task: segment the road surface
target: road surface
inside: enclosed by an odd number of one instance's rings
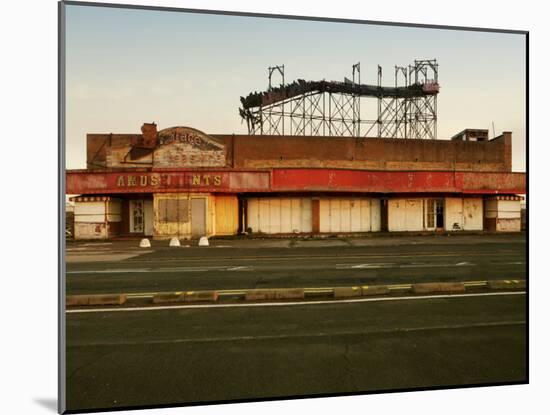
[[[221,400],[237,400],[440,386],[519,382],[526,382],[526,296],[521,293],[487,293],[445,298],[426,297],[358,302],[341,301],[318,304],[297,303],[292,305],[235,305],[207,308],[172,308],[164,310],[104,311],[69,311],[67,315],[67,386],[68,408],[74,410],[102,408],[160,405]]]
[[[166,241],[154,241],[153,248],[144,250],[136,247],[137,241],[126,241],[110,243],[73,244],[69,246],[67,256],[67,294],[124,293],[226,289],[313,287],[388,284],[441,281],[474,281],[494,279],[527,279],[526,243],[524,235],[494,235],[492,236],[410,237],[376,238],[351,240],[269,241],[215,241],[211,247],[194,247],[169,248]]]

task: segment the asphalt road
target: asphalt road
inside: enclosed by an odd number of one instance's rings
[[[255,305],[208,308],[172,308],[163,310],[68,312],[67,317],[67,386],[68,408],[74,410],[213,401],[387,390],[392,389],[526,381],[526,355],[525,294],[504,294],[465,297],[401,299],[380,301],[282,305],[277,306]]]
[[[237,244],[218,240],[210,247],[168,248],[165,241],[146,251],[136,248],[136,241],[111,244],[82,244],[69,246],[67,270],[67,294],[127,293],[213,289],[233,289],[342,286],[373,284],[391,284],[438,281],[473,281],[495,279],[527,279],[526,246],[524,235],[502,236],[468,236],[372,239],[348,241],[344,240],[324,241],[245,241]]]

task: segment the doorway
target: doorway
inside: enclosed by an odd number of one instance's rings
[[[129,221],[128,225],[130,234],[142,234],[145,236],[153,236],[153,203],[152,199],[134,199],[129,201]]]
[[[444,206],[443,199],[425,199],[425,230],[442,230],[444,227]]]
[[[129,215],[129,229],[130,233],[144,233],[144,205],[143,200],[130,200],[129,207],[130,214]]]
[[[443,200],[438,199],[440,200],[436,200],[435,205],[436,213],[436,228],[441,231],[444,227],[444,213]]]

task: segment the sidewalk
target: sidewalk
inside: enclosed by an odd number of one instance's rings
[[[526,243],[526,234],[522,233],[494,234],[446,234],[414,235],[392,234],[381,234],[357,237],[348,236],[334,237],[288,237],[220,238],[213,237],[209,239],[210,247],[203,247],[199,249],[220,248],[253,249],[264,248],[310,248],[333,247],[371,247],[417,245],[440,245],[502,243]],[[151,240],[151,248],[139,248],[140,237],[135,239],[90,241],[67,241],[67,251],[72,252],[92,250],[104,250],[104,251],[133,249],[147,251],[168,247],[168,240]],[[180,244],[184,247],[197,247],[199,241],[182,239]]]

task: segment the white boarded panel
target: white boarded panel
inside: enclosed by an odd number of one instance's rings
[[[378,199],[371,199],[370,202],[371,203],[370,210],[370,223],[371,225],[370,230],[372,231],[379,232],[381,229],[381,201]]]
[[[74,218],[75,222],[82,223],[105,223],[105,215],[95,215],[90,214],[86,215],[80,215],[76,216],[75,214]]]
[[[348,199],[340,199],[340,232],[351,232],[351,201]]]
[[[312,204],[311,199],[307,198],[303,198],[301,201],[301,232],[307,233],[312,232]]]
[[[370,206],[371,200],[367,199],[362,199],[360,202],[360,228],[362,232],[370,231],[371,224],[370,211],[371,207]]]
[[[281,233],[281,203],[280,199],[269,199],[270,212],[269,217],[269,227],[268,233]]]
[[[280,200],[280,233],[292,233],[292,220],[291,203],[291,199],[285,198]]]
[[[463,210],[464,226],[464,230],[483,230],[483,202],[482,198],[463,198]]]
[[[445,221],[444,219],[445,230],[453,231],[454,230],[462,230],[463,228],[462,198],[445,198],[444,211]]]
[[[98,202],[76,202],[74,212],[75,216],[78,215],[85,215],[92,214],[96,215],[105,214],[105,202],[102,201]]]
[[[504,200],[499,200],[498,203],[498,209],[500,213],[500,211],[519,212],[521,211],[520,201]]]
[[[423,216],[422,199],[393,199],[388,201],[388,227],[389,231],[421,231],[423,228]]]
[[[265,199],[259,198],[259,222],[258,231],[265,233],[270,233],[270,203],[269,199]]]
[[[257,199],[248,199],[248,226],[252,228],[253,232],[274,233],[311,232],[312,226],[311,199],[306,198],[302,199],[298,198],[261,198]]]
[[[330,232],[340,232],[340,200],[338,199],[330,199]]]
[[[247,204],[247,227],[250,227],[252,230],[252,232],[258,232],[259,226],[259,222],[258,218],[259,214],[259,206],[258,199],[248,199]]]
[[[319,204],[319,211],[320,219],[319,217],[320,222],[319,227],[320,232],[325,233],[330,232],[330,199],[320,199]]]
[[[291,227],[292,231],[297,230],[303,232],[302,227],[302,199],[294,198],[290,199],[291,207]]]
[[[405,201],[400,199],[392,199],[388,201],[388,231],[404,231],[405,225]]]
[[[350,199],[350,226],[351,232],[362,232],[363,230],[361,225],[362,215],[361,217],[362,211],[362,203],[365,201],[361,199]]]
[[[75,205],[74,216],[75,222],[94,223],[104,223],[106,218],[105,215],[105,202],[76,202]]]
[[[423,210],[422,199],[406,199],[406,217],[405,230],[410,231],[419,231],[423,230]]]
[[[500,200],[498,202],[498,218],[509,219],[513,219],[520,218],[521,214],[521,210],[520,201]]]

